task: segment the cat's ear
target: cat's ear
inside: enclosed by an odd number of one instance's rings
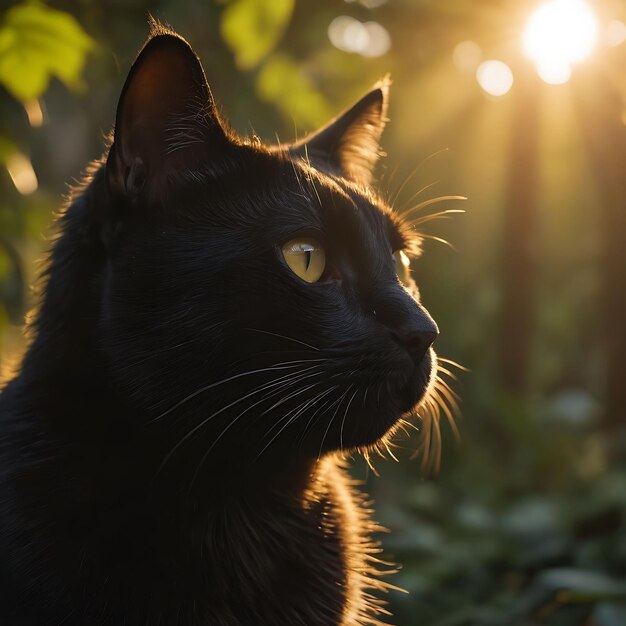
[[[322,168],[343,176],[349,179],[366,185],[371,182],[374,167],[381,154],[379,142],[387,120],[388,95],[390,80],[386,77],[378,83],[362,98],[357,103],[319,130],[290,147],[291,153],[309,160]]]
[[[230,141],[222,125],[199,59],[184,38],[154,23],[152,34],[135,60],[122,91],[117,110],[114,137],[107,164],[107,174],[111,188],[116,192],[131,199],[151,185],[156,186],[166,180],[170,171],[193,166],[201,161],[218,155]]]

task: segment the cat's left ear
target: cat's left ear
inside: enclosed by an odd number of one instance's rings
[[[387,77],[380,81],[363,97],[357,103],[319,130],[291,146],[289,151],[294,155],[310,160],[313,164],[354,181],[367,185],[371,182],[374,168],[381,154],[379,141],[387,121],[388,95],[390,81]]]
[[[116,193],[132,200],[140,194],[157,195],[171,173],[186,167],[191,168],[201,162],[221,158],[229,143],[227,133],[222,125],[200,62],[190,46],[183,38],[153,22],[152,34],[133,64],[121,94],[117,110],[114,137],[107,163],[107,176],[110,188]]]

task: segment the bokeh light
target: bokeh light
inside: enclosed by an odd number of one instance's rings
[[[504,95],[509,92],[513,85],[514,79],[512,71],[506,63],[498,60],[489,60],[480,64],[477,70],[476,75],[477,80],[482,89],[489,95],[498,97]]]
[[[464,73],[473,74],[480,63],[482,56],[482,51],[479,45],[473,41],[461,41],[455,48],[453,52],[453,61],[458,70]]]
[[[626,24],[619,20],[612,20],[609,24],[606,31],[606,43],[612,47],[617,47],[626,41]]]
[[[598,38],[598,20],[590,6],[582,0],[551,0],[534,11],[530,18],[523,35],[523,46],[525,54],[536,63],[539,75],[546,83],[557,84],[567,82],[571,75],[571,65],[585,59],[592,53]]]
[[[36,128],[41,127],[44,121],[44,115],[43,110],[40,103],[38,99],[34,99],[24,103],[24,107],[31,127]]]
[[[359,54],[366,57],[376,57],[381,56],[387,52],[391,46],[391,38],[387,30],[379,23],[374,21],[362,22],[350,16],[341,15],[332,20],[328,28],[328,36],[332,44],[342,51]]]
[[[17,152],[8,157],[6,165],[10,177],[18,192],[23,195],[28,195],[36,191],[38,187],[38,181],[30,160],[23,154]]]
[[[545,82],[552,85],[558,85],[567,83],[571,77],[572,73],[572,69],[570,64],[560,63],[550,59],[544,60],[542,59],[536,62],[536,70],[541,79]]]

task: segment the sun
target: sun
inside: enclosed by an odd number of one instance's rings
[[[530,18],[523,35],[523,46],[525,54],[535,62],[540,77],[546,82],[552,84],[559,84],[567,82],[571,75],[572,65],[582,61],[590,56],[594,49],[598,39],[598,20],[593,10],[584,0],[550,0],[536,9]]]

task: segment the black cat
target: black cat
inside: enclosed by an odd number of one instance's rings
[[[298,144],[267,147],[234,135],[220,118],[197,56],[181,37],[157,25],[135,62],[121,94],[112,145],[59,219],[60,234],[52,249],[44,294],[21,371],[0,394],[0,624],[14,626],[352,625],[381,623],[383,582],[379,581],[369,513],[339,463],[336,452],[375,445],[426,395],[434,374],[433,342],[439,331],[409,285],[406,289],[397,278],[394,255],[417,253],[418,236],[368,188],[385,120],[387,85],[384,81],[328,126]]]

